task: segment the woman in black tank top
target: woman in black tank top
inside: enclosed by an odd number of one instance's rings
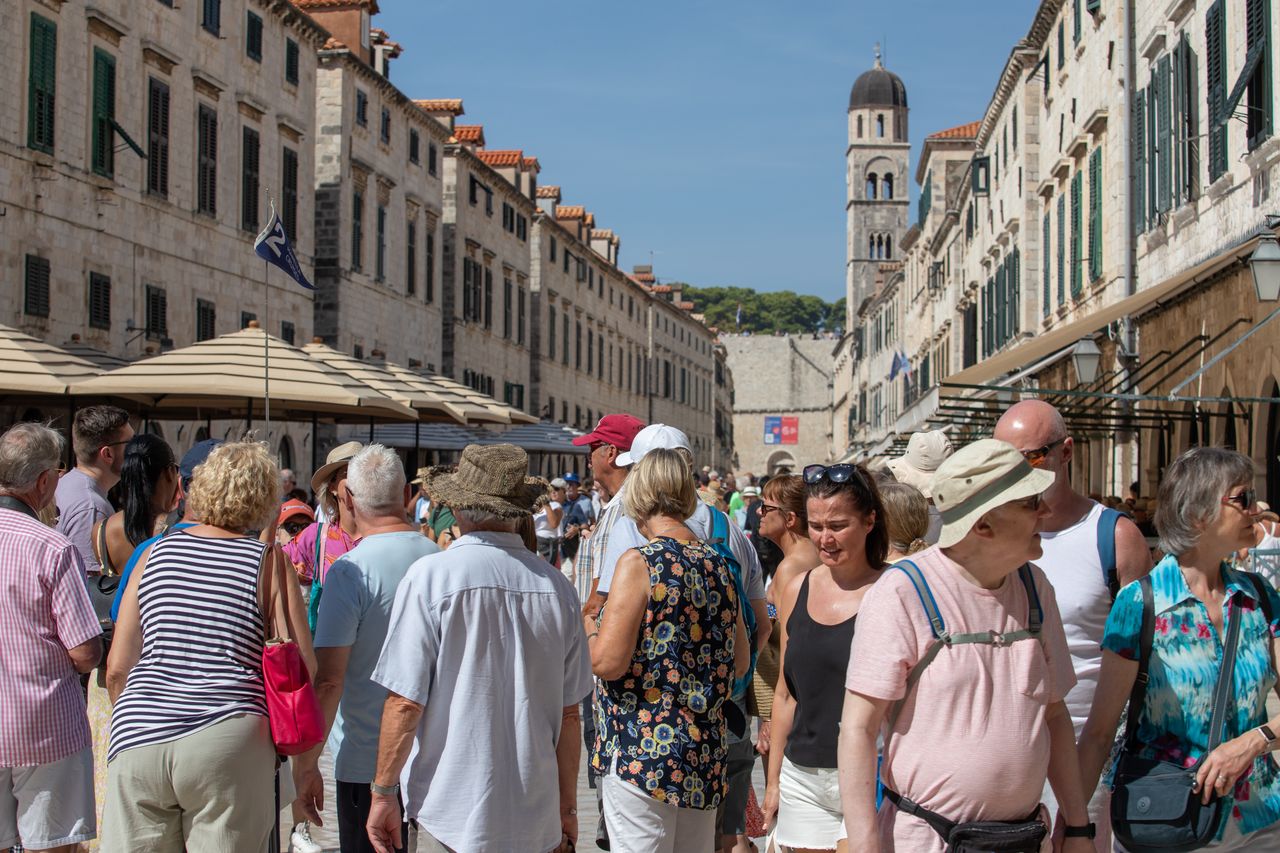
[[[845,678],[857,615],[864,593],[878,577],[888,549],[888,538],[879,493],[865,468],[849,465],[809,465],[805,470],[809,532],[822,564],[794,580],[778,597],[779,623],[781,627],[782,672],[775,691],[764,810],[767,822],[776,819],[775,843],[797,851],[846,850],[836,771],[839,725],[845,689]]]

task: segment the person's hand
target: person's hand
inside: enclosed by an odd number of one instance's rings
[[[1260,755],[1264,747],[1263,739],[1256,731],[1250,730],[1243,735],[1221,744],[1203,760],[1196,776],[1196,782],[1193,791],[1201,793],[1203,803],[1207,804],[1214,796],[1224,796],[1232,790],[1239,779],[1251,770],[1255,759]]]
[[[761,720],[759,727],[756,745],[756,750],[760,755],[767,756],[770,748],[771,738],[771,720]]]
[[[377,853],[394,853],[404,845],[401,836],[402,817],[399,804],[396,797],[372,794],[369,815],[366,825],[369,838]]]
[[[767,784],[765,792],[764,799],[761,805],[763,816],[763,820],[766,830],[771,830],[776,822],[779,800],[779,791],[777,786]]]
[[[303,811],[310,822],[323,827],[320,814],[324,808],[324,781],[316,763],[299,756],[293,760],[293,774],[296,793],[296,803]]]
[[[576,807],[561,808],[562,839],[560,843],[555,849],[554,853],[572,853],[576,848],[578,833],[578,817]]]

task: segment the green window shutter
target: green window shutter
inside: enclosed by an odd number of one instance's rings
[[[245,126],[242,135],[242,196],[241,227],[246,230],[256,230],[259,223],[259,178],[260,140],[258,132]]]
[[[1132,142],[1134,154],[1132,195],[1133,203],[1131,228],[1135,236],[1145,230],[1146,216],[1145,196],[1146,192],[1146,132],[1145,123],[1147,111],[1146,101],[1147,91],[1140,89],[1135,94],[1133,105]]]
[[[93,102],[92,125],[92,169],[95,173],[109,178],[114,176],[114,131],[113,127],[115,102],[115,58],[96,47],[93,53]]]
[[[1089,165],[1089,277],[1090,282],[1098,281],[1103,275],[1102,260],[1102,149],[1100,145],[1090,154]]]
[[[1060,21],[1057,32],[1057,48],[1058,52],[1057,59],[1057,68],[1062,69],[1065,65],[1065,21]]]
[[[246,14],[246,55],[252,60],[261,62],[263,54],[263,18],[249,10]]]
[[[31,17],[30,44],[28,110],[28,147],[49,153],[53,152],[54,139],[56,74],[56,26],[52,21],[33,13]]]
[[[1076,44],[1081,40],[1082,32],[1082,23],[1081,6],[1082,0],[1072,0],[1073,28],[1073,40]]]
[[[1172,181],[1171,188],[1172,206],[1176,208],[1184,201],[1184,193],[1185,187],[1183,179],[1185,166],[1184,158],[1185,118],[1184,90],[1186,83],[1183,73],[1185,65],[1182,41],[1186,38],[1184,33],[1182,38],[1173,48],[1171,55],[1171,68],[1170,83],[1172,95],[1171,104],[1171,165]]]
[[[148,192],[160,196],[167,196],[169,180],[170,104],[170,89],[166,84],[154,78],[148,78],[148,154],[147,163],[148,179]]]
[[[1247,50],[1251,54],[1261,50],[1261,57],[1252,71],[1247,86],[1248,109],[1247,128],[1248,149],[1252,151],[1272,134],[1274,107],[1272,93],[1272,62],[1269,41],[1270,27],[1270,9],[1276,0],[1246,0],[1246,32]]]
[[[1052,284],[1050,259],[1051,239],[1051,207],[1046,206],[1043,215],[1043,231],[1041,252],[1043,285],[1042,290],[1042,313],[1046,318],[1050,313],[1052,294]]]
[[[1146,201],[1148,227],[1158,222],[1158,174],[1159,160],[1157,119],[1159,95],[1155,75],[1153,71],[1147,97],[1147,112],[1145,123],[1147,134],[1147,172],[1146,176],[1147,192]]]
[[[286,38],[286,44],[285,67],[285,79],[287,83],[295,86],[299,84],[299,65],[300,55],[298,42],[290,38]]]
[[[1071,271],[1070,280],[1071,294],[1073,298],[1078,298],[1082,291],[1082,184],[1083,172],[1077,171],[1071,180],[1071,213],[1072,223],[1071,246]]]
[[[1066,280],[1066,256],[1065,252],[1066,242],[1066,195],[1059,195],[1057,217],[1058,222],[1057,233],[1057,303],[1060,307],[1065,304]]]
[[[296,240],[297,232],[298,172],[298,153],[293,149],[286,147],[282,151],[282,193],[281,218],[287,235]]]
[[[26,254],[25,264],[24,315],[48,318],[50,311],[50,291],[51,269],[50,261],[46,258]]]
[[[995,280],[996,326],[995,344],[997,348],[1001,346],[1006,342],[1007,316],[1006,287],[1006,268],[1003,261],[996,271]]]
[[[197,211],[209,215],[217,215],[217,115],[214,109],[201,103],[198,108],[197,134]]]
[[[1210,183],[1214,181],[1227,171],[1227,123],[1222,113],[1225,105],[1226,91],[1226,29],[1225,0],[1215,0],[1206,14],[1206,79],[1207,83],[1206,102],[1208,113],[1208,170]]]
[[[1020,301],[1021,287],[1020,250],[1016,246],[1010,256],[1010,271],[1008,277],[1010,312],[1010,339],[1020,331]]]
[[[1166,55],[1158,61],[1155,73],[1159,84],[1157,155],[1159,159],[1159,173],[1158,212],[1168,212],[1172,205],[1173,158],[1172,153],[1172,134],[1171,59]]]

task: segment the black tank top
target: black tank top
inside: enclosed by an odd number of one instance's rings
[[[784,754],[796,765],[818,768],[835,768],[837,764],[837,746],[848,664],[857,614],[836,625],[824,625],[813,620],[808,611],[810,573],[806,573],[793,610],[787,622],[787,648],[783,665],[787,687],[796,701],[792,724]]]

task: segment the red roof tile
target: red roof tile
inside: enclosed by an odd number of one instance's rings
[[[557,206],[555,211],[557,219],[582,219],[585,215],[585,210],[583,206]]]
[[[943,130],[929,135],[927,139],[973,139],[977,137],[978,131],[981,125],[982,121],[977,121]]]
[[[483,129],[483,125],[455,125],[453,133],[454,137],[461,142],[468,142],[475,143],[482,147],[485,143]]]
[[[614,234],[611,229],[593,229],[590,236],[594,239],[614,239]]]
[[[344,50],[348,49],[347,45],[341,41],[331,36],[330,36],[323,45],[322,50]]]
[[[519,166],[523,158],[523,153],[519,150],[483,150],[475,152],[481,161],[492,167],[506,167]]]
[[[688,310],[692,310],[694,307],[694,303],[690,301],[681,301],[678,305],[681,309]]]
[[[351,7],[358,8],[367,7],[371,15],[378,14],[379,11],[376,0],[292,0],[293,5],[302,10],[310,10],[337,9],[345,7]]]
[[[653,292],[660,293],[668,293],[672,292],[672,287],[669,285],[665,285],[655,284],[652,288]],[[654,281],[654,276],[650,273],[646,274],[639,274],[637,277],[642,281]]]
[[[438,112],[449,113],[455,116],[463,114],[464,112],[462,99],[449,99],[441,98],[439,99],[425,99],[415,100],[414,104],[421,109],[428,112]]]
[[[552,198],[558,200],[561,196],[561,190],[560,186],[552,185],[544,185],[537,188],[536,194],[537,198]]]
[[[585,223],[589,228],[594,227],[595,223],[595,218],[593,213],[587,212],[589,213],[585,213]]]
[[[540,163],[536,157],[525,157],[522,161],[521,166],[524,171],[529,171],[540,172]]]

